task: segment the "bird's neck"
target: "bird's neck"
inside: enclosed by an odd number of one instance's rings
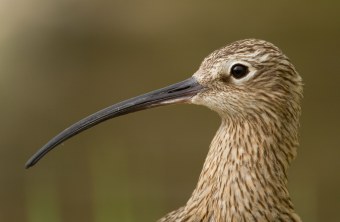
[[[289,195],[287,188],[287,176],[286,172],[290,164],[291,160],[295,157],[297,142],[297,126],[287,123],[285,124],[278,122],[271,126],[266,124],[266,118],[261,119],[244,119],[229,121],[228,119],[224,119],[212,142],[197,185],[192,196],[185,207],[186,215],[193,215],[193,221],[234,221],[233,218],[237,221],[300,221],[299,217],[295,214]],[[290,133],[284,136],[281,132],[290,131]]]

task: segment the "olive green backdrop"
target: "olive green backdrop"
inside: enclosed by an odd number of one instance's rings
[[[301,133],[301,144],[298,155],[289,172],[289,188],[297,211],[305,221],[340,221],[340,144],[339,140],[340,110],[340,1],[334,1],[252,1],[212,1],[182,0],[162,1],[141,0],[137,1],[35,0],[30,1],[4,0],[0,2],[0,169],[0,221],[29,222],[59,222],[154,221],[168,212],[185,204],[196,184],[210,142],[219,124],[218,116],[206,108],[197,106],[177,105],[140,112],[109,121],[81,134],[60,146],[29,171],[24,169],[24,163],[35,151],[53,136],[74,122],[91,113],[119,101],[187,78],[195,72],[203,58],[214,50],[236,40],[252,37],[268,40],[279,46],[291,59],[304,79],[305,85]]]

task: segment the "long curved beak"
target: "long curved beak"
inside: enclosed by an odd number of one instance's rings
[[[138,96],[113,105],[97,112],[83,119],[67,128],[52,139],[40,149],[29,159],[25,165],[26,169],[34,165],[51,150],[63,142],[79,133],[109,119],[130,113],[150,108],[169,104],[190,102],[191,97],[202,91],[204,87],[198,83],[194,77],[175,84]]]

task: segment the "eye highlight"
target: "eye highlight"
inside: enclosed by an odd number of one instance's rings
[[[236,64],[231,67],[230,72],[231,76],[232,76],[236,79],[240,79],[246,76],[249,72],[249,71],[248,67],[242,64]]]

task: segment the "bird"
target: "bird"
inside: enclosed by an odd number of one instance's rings
[[[202,105],[218,113],[221,119],[221,123],[212,141],[195,189],[185,205],[165,215],[158,222],[269,222],[283,221],[288,222],[300,222],[301,219],[295,210],[287,187],[288,181],[287,171],[291,163],[295,158],[297,153],[301,110],[301,102],[303,95],[303,80],[288,57],[274,44],[264,40],[256,39],[245,39],[233,42],[213,52],[205,58],[195,73],[189,78],[183,81],[118,103],[97,112],[72,125],[53,138],[32,156],[26,163],[26,168],[33,166],[46,154],[55,147],[71,137],[91,127],[111,118],[146,109],[161,106],[180,103]]]

